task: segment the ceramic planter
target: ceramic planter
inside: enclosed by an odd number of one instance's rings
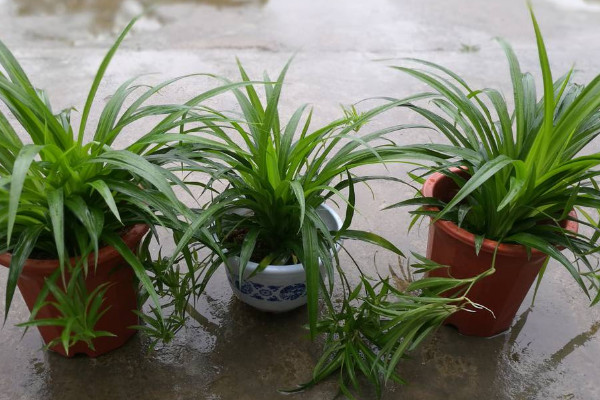
[[[231,288],[238,299],[247,304],[260,310],[271,312],[283,312],[292,310],[307,303],[306,277],[303,264],[285,265],[269,265],[261,272],[246,280],[258,266],[257,262],[249,262],[244,272],[244,278],[240,285],[238,280],[239,272],[239,257],[233,256],[228,258],[226,271]],[[342,221],[332,208],[326,205],[321,205],[317,211],[325,224],[331,231],[339,230],[342,226]]]
[[[122,346],[136,331],[128,327],[139,324],[138,317],[131,311],[138,309],[137,297],[138,291],[134,272],[113,247],[105,247],[99,250],[97,266],[95,270],[90,267],[86,281],[86,289],[90,292],[100,285],[107,282],[110,284],[104,299],[102,308],[109,307],[107,311],[98,322],[95,329],[113,333],[115,337],[103,337],[93,340],[94,351],[83,342],[76,343],[66,354],[62,345],[52,346],[52,350],[64,356],[71,357],[79,353],[86,354],[91,357],[95,357]],[[59,266],[59,260],[42,260],[28,259],[18,280],[18,287],[27,305],[31,311],[44,284],[45,279],[51,275]],[[127,246],[134,252],[144,236],[149,230],[148,226],[140,224],[133,227],[121,237]],[[58,326],[44,326],[38,328],[45,342],[49,343],[62,334],[62,328]],[[38,313],[36,317],[40,319],[57,317],[58,311],[53,306],[44,306]],[[1,254],[0,259],[0,264],[9,267],[11,254]],[[92,267],[93,263],[93,257],[89,262]],[[76,261],[71,259],[72,265]],[[47,300],[53,300],[50,296]]]
[[[509,329],[518,310],[548,256],[532,248],[529,254],[524,246],[509,244],[499,244],[496,257],[495,273],[481,280],[473,287],[468,296],[471,300],[492,310],[494,315],[484,310],[478,310],[474,312],[464,311],[457,312],[446,320],[446,324],[455,326],[463,335],[489,337]],[[431,276],[463,278],[472,277],[485,271],[491,267],[494,250],[497,245],[496,241],[484,240],[479,255],[475,255],[474,235],[449,221],[438,220],[430,225],[427,252],[427,257],[436,262],[451,267],[447,269],[439,269],[430,274]],[[457,192],[457,187],[453,180],[440,173],[435,173],[424,183],[423,196],[434,197],[446,201],[450,200]],[[564,227],[573,232],[577,232],[578,224],[574,220],[563,221]],[[576,217],[575,213],[571,211],[571,216]]]

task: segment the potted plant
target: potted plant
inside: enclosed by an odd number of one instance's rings
[[[598,291],[600,284],[598,271],[587,258],[597,249],[598,224],[585,208],[597,209],[600,204],[600,191],[596,182],[600,153],[582,153],[600,132],[600,77],[596,77],[587,86],[573,83],[573,70],[553,81],[543,39],[534,14],[531,10],[543,80],[543,97],[537,99],[533,75],[521,71],[517,58],[509,44],[500,40],[509,63],[512,82],[514,107],[512,111],[501,93],[494,89],[473,89],[461,77],[444,67],[417,59],[427,70],[394,67],[426,83],[432,90],[429,94],[433,108],[413,103],[402,105],[417,112],[448,140],[448,144],[431,144],[408,146],[402,150],[405,157],[419,157],[431,163],[422,163],[428,174],[433,172],[425,182],[420,197],[393,205],[422,205],[413,215],[431,217],[427,255],[432,260],[451,267],[445,270],[439,269],[433,275],[463,278],[493,268],[495,273],[480,281],[470,292],[470,299],[494,312],[458,312],[446,321],[468,335],[489,336],[508,330],[517,310],[537,276],[538,284],[544,273],[549,257],[561,263],[588,296]],[[590,226],[592,234],[578,233],[578,225]],[[560,249],[569,249],[577,259],[571,262]],[[600,301],[600,293],[592,296],[592,305]]]
[[[225,85],[197,96],[184,105],[150,105],[146,102],[157,92],[177,79],[151,87],[134,85],[132,79],[122,84],[106,103],[93,133],[86,130],[92,104],[105,71],[119,45],[134,24],[135,18],[124,30],[101,63],[83,109],[78,130],[71,125],[71,108],[55,114],[44,92],[34,87],[11,52],[0,41],[0,99],[11,114],[0,114],[0,263],[9,269],[6,290],[5,318],[9,311],[17,285],[31,311],[31,319],[22,326],[37,326],[47,344],[52,350],[68,356],[79,353],[97,356],[122,345],[135,331],[141,304],[137,298],[152,298],[151,315],[143,317],[152,327],[141,327],[161,339],[169,339],[173,330],[182,326],[181,314],[185,301],[179,301],[172,317],[163,318],[161,298],[153,286],[163,284],[171,271],[160,263],[151,263],[148,247],[150,236],[146,241],[142,259],[135,254],[142,239],[150,229],[157,235],[154,224],[173,230],[176,240],[187,229],[189,221],[196,215],[176,197],[171,185],[178,185],[189,191],[169,168],[178,157],[162,136],[179,125],[182,116],[202,101],[230,89]],[[113,148],[114,142],[131,123],[150,116],[163,116],[162,120],[147,133],[124,149]],[[210,246],[214,239],[200,231],[193,238]],[[182,253],[172,255],[192,262],[192,255],[187,247],[182,246]],[[180,296],[189,296],[188,292],[181,291]],[[187,276],[195,273],[193,266]]]
[[[191,225],[190,232],[214,220],[211,230],[224,254],[228,277],[235,294],[243,301],[260,309],[277,312],[289,310],[308,302],[309,324],[313,335],[317,330],[319,292],[326,303],[330,303],[336,270],[343,275],[338,256],[341,239],[354,239],[375,244],[399,254],[400,250],[388,241],[373,233],[350,229],[355,207],[354,184],[374,179],[396,179],[377,176],[357,176],[352,172],[360,166],[385,162],[394,146],[389,143],[373,143],[395,129],[384,129],[361,136],[355,132],[372,117],[396,105],[390,103],[360,114],[353,108],[347,109],[345,116],[315,130],[310,130],[312,113],[305,104],[297,109],[285,124],[279,118],[279,101],[289,62],[274,82],[265,75],[265,82],[252,82],[238,61],[242,82],[247,84],[241,89],[232,89],[241,110],[241,115],[228,118],[221,111],[212,111],[224,121],[219,124],[203,121],[199,124],[186,125],[177,139],[183,142],[178,151],[186,150],[187,170],[208,174],[207,192],[212,194],[203,215]],[[347,205],[343,220],[324,202],[336,200]],[[208,281],[214,271],[213,267],[205,269],[204,282]],[[265,89],[264,102],[255,88],[262,84]],[[187,113],[186,119],[194,123],[194,112]]]
[[[464,279],[444,278],[424,278],[401,288],[395,287],[388,279],[367,277],[358,266],[359,284],[350,281],[340,263],[339,253],[344,239],[352,239],[375,244],[402,256],[402,252],[387,240],[373,233],[349,229],[355,213],[355,183],[378,179],[400,181],[393,177],[360,175],[353,171],[360,166],[383,163],[397,157],[398,147],[388,141],[375,142],[401,127],[394,127],[359,135],[358,130],[375,116],[407,101],[391,102],[360,114],[354,107],[344,108],[344,117],[311,131],[312,112],[305,105],[296,110],[285,124],[279,119],[279,101],[289,62],[274,82],[266,75],[263,82],[252,82],[242,65],[238,64],[244,88],[232,90],[241,109],[241,115],[228,117],[223,112],[212,110],[219,122],[195,121],[194,110],[187,113],[181,132],[170,139],[179,141],[178,151],[187,162],[182,168],[209,178],[200,182],[210,198],[201,214],[191,225],[175,252],[182,248],[194,232],[207,226],[217,240],[224,266],[233,291],[240,300],[258,309],[274,312],[286,311],[308,303],[310,337],[325,335],[325,347],[310,381],[286,392],[298,392],[308,388],[337,373],[340,392],[353,399],[352,391],[360,391],[360,374],[373,385],[379,397],[387,380],[403,382],[396,370],[397,364],[449,316],[467,305],[478,309],[467,297],[470,288],[490,271]],[[220,264],[212,259],[203,266],[196,295],[200,294]],[[419,262],[413,266],[419,272],[436,270],[440,265],[418,256]],[[346,207],[343,220],[326,203],[335,200]],[[440,293],[458,288],[451,297],[440,297]],[[256,89],[259,84],[265,88],[264,102]],[[320,313],[317,305],[320,297],[326,307]],[[341,286],[333,292],[334,280]]]

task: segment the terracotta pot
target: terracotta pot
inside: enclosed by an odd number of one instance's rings
[[[103,337],[93,340],[94,351],[83,342],[78,342],[66,353],[62,345],[55,345],[50,349],[64,356],[71,357],[79,353],[84,353],[91,357],[96,357],[122,346],[137,331],[128,327],[139,324],[138,316],[131,311],[138,309],[137,299],[138,295],[137,283],[134,272],[114,248],[108,246],[99,250],[97,268],[93,269],[93,256],[89,259],[90,267],[86,281],[86,289],[90,292],[100,285],[107,282],[110,284],[105,296],[101,310],[109,307],[107,311],[100,319],[94,329],[114,333],[116,337]],[[44,284],[44,280],[52,274],[59,266],[59,260],[44,260],[28,259],[18,280],[18,287],[27,305],[31,311]],[[123,241],[133,252],[136,248],[149,229],[147,225],[139,224],[134,226],[122,236]],[[62,334],[62,326],[45,326],[38,328],[45,342],[49,343]],[[58,317],[58,311],[53,306],[44,306],[38,313],[36,317],[40,319]],[[10,265],[11,255],[6,253],[0,255],[0,264],[6,267]],[[58,285],[62,288],[62,281],[59,277]],[[71,258],[71,263],[75,264],[75,259]],[[48,300],[54,300],[49,296]]]
[[[544,253],[531,248],[529,255],[524,246],[513,244],[499,244],[496,258],[495,273],[479,281],[470,291],[468,297],[474,302],[482,305],[493,311],[494,315],[485,310],[478,310],[474,312],[464,311],[457,312],[447,319],[445,323],[456,327],[461,334],[486,337],[492,336],[509,329],[516,313],[536,278],[547,257]],[[484,240],[479,255],[475,255],[474,235],[449,221],[438,220],[430,225],[427,252],[427,257],[436,262],[451,267],[433,271],[430,276],[464,278],[472,277],[489,269],[497,242],[492,240]],[[440,173],[435,173],[424,184],[422,195],[448,201],[455,195],[458,189],[453,180]],[[567,220],[563,222],[563,227],[573,232],[578,232],[578,222]],[[577,217],[573,210],[569,215]],[[435,211],[440,210],[432,206],[431,209]]]

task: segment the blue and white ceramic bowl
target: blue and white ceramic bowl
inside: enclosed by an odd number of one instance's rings
[[[234,293],[241,301],[257,309],[270,312],[283,312],[292,310],[307,303],[306,278],[303,264],[287,265],[269,265],[261,272],[249,279],[245,279],[240,283],[238,279],[240,266],[239,257],[235,256],[227,259],[227,277]],[[333,209],[326,205],[321,205],[317,211],[328,228],[335,231],[341,229],[342,221]],[[244,272],[244,276],[248,278],[258,266],[257,262],[249,262]]]

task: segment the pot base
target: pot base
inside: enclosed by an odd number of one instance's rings
[[[95,358],[117,349],[125,345],[137,332],[137,330],[131,330],[126,334],[120,334],[119,336],[115,337],[98,338],[93,340],[94,345],[94,349],[91,349],[85,342],[79,342],[69,348],[69,354],[66,353],[63,346],[59,344],[48,348],[48,350],[57,353],[66,358],[72,358],[79,355],[83,355],[91,358]]]

